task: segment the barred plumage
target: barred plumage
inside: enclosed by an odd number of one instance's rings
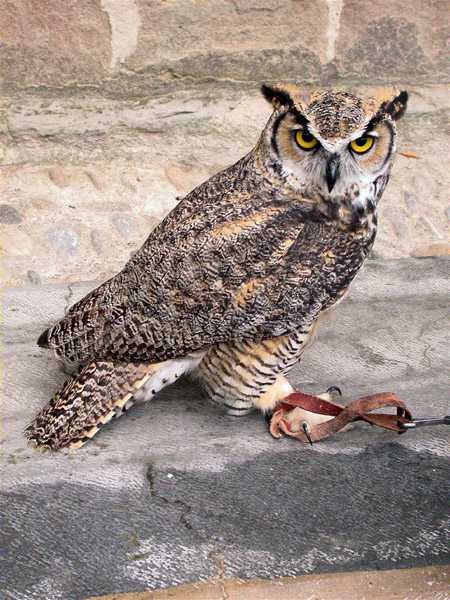
[[[203,384],[210,398],[214,401],[224,406],[229,414],[235,415],[248,413],[255,407],[258,400],[275,382],[280,374],[285,375],[299,359],[311,338],[313,326],[302,330],[296,330],[290,334],[258,342],[254,342],[247,340],[241,342],[216,344],[207,351],[194,373]]]

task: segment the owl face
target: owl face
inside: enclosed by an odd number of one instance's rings
[[[395,122],[405,111],[408,93],[404,92],[388,100],[377,98],[363,99],[343,91],[332,91],[316,92],[309,96],[303,95],[297,87],[289,85],[271,87],[263,86],[263,94],[276,108],[262,136],[270,159],[293,187],[306,197],[315,196],[333,206],[342,205],[352,218],[356,213],[362,216],[374,208],[387,180],[395,151],[396,130]]]

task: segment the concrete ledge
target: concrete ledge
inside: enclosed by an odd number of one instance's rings
[[[443,426],[414,431],[400,437],[359,423],[332,439],[308,448],[287,439],[271,440],[261,414],[238,419],[225,416],[192,383],[182,382],[160,394],[152,403],[138,407],[108,427],[78,453],[39,454],[26,447],[21,431],[64,379],[51,357],[34,344],[39,332],[95,284],[32,287],[4,291],[2,434],[0,464],[0,588],[6,598],[17,600],[79,600],[95,595],[158,589],[201,580],[267,578],[331,572],[439,565],[449,563],[448,532],[449,429]],[[354,286],[350,295],[320,332],[317,342],[290,378],[300,389],[318,392],[335,383],[341,386],[347,399],[375,391],[395,390],[417,415],[448,415],[448,259],[407,259],[398,261],[371,261]]]

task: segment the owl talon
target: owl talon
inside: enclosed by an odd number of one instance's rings
[[[340,397],[344,396],[343,395],[341,390],[338,386],[334,385],[333,385],[328,388],[327,387],[326,393],[330,395],[331,396],[336,395]]]
[[[313,442],[310,435],[310,429],[308,423],[305,422],[305,420],[302,424],[302,429],[309,442],[309,443],[312,447],[313,443]]]
[[[289,404],[287,399],[286,403],[282,402],[272,415],[269,428],[270,433],[274,438],[278,439],[285,435],[296,438],[302,441],[307,441],[310,445],[314,445],[311,436],[311,428],[334,417],[328,415],[314,413],[304,409]],[[329,388],[325,393],[311,397],[318,401],[331,399],[331,392],[335,390]]]
[[[270,420],[269,429],[270,433],[274,438],[278,439],[283,436],[283,431],[281,427],[281,423],[283,422],[284,413],[284,409],[279,409],[273,413]]]
[[[415,423],[405,404],[394,393],[388,392],[374,394],[355,399],[345,406],[332,402],[325,398],[330,393],[314,396],[298,392],[293,392],[283,399],[278,409],[274,412],[270,425],[270,433],[277,438],[284,434],[304,442],[308,442],[312,445],[314,441],[319,441],[345,429],[352,422],[361,420],[398,433],[403,433],[409,428],[414,427]],[[396,408],[396,414],[374,412],[382,408]],[[447,420],[447,416],[442,419],[432,420],[441,423]],[[430,419],[423,419],[426,424],[430,424]]]

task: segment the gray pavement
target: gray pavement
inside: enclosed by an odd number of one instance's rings
[[[95,284],[3,290],[2,362],[3,382],[0,457],[0,599],[79,600],[92,595],[157,588],[216,576],[253,578],[361,569],[388,569],[450,562],[448,547],[449,428],[444,426],[413,431],[401,436],[360,424],[310,448],[290,439],[272,440],[263,417],[257,413],[239,419],[226,416],[191,382],[182,381],[108,426],[78,453],[44,454],[28,449],[20,432],[65,378],[49,354],[34,345],[39,333]],[[290,378],[302,390],[318,392],[333,384],[340,385],[348,399],[377,391],[396,391],[418,416],[449,414],[448,374],[448,288],[450,260],[437,258],[370,262],[355,283],[350,294],[320,331],[318,340]]]

